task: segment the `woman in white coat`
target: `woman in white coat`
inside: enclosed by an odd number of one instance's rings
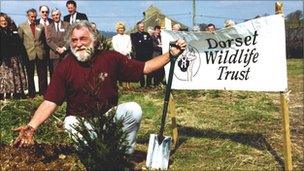
[[[116,29],[117,33],[112,39],[112,45],[114,50],[118,52],[131,58],[131,54],[132,48],[131,40],[129,35],[125,34],[125,24],[122,22],[120,21],[116,23]],[[129,90],[130,88],[130,82],[129,84],[128,82],[124,84],[122,83],[119,84],[123,86],[123,88]]]

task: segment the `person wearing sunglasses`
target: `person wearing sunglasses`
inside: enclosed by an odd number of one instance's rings
[[[45,37],[47,37],[48,31],[47,33],[46,27],[53,23],[54,22],[53,19],[49,18],[49,15],[50,11],[49,7],[45,5],[41,5],[40,7],[39,5],[39,10],[40,18],[36,20],[36,24],[39,25],[39,24],[43,26],[44,28]],[[51,77],[53,69],[52,63],[50,59],[49,52],[50,52],[50,48],[47,44],[46,41],[47,40],[43,41],[45,52],[46,50],[46,61],[47,69],[49,72],[49,77]]]
[[[49,7],[45,5],[41,5],[39,8],[40,18],[36,20],[37,24],[41,24],[46,27],[47,26],[53,22],[54,21],[50,18],[49,17]]]

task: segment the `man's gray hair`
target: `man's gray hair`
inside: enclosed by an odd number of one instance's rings
[[[101,42],[98,30],[94,27],[92,23],[86,20],[82,20],[78,21],[72,24],[69,29],[68,34],[66,34],[66,39],[68,44],[72,43],[71,42],[72,34],[75,29],[87,28],[92,35],[93,40],[94,44],[94,47],[98,49],[99,45],[100,47],[100,42]]]
[[[56,12],[58,12],[61,17],[61,12],[58,8],[54,8],[53,10],[52,8],[51,15]]]

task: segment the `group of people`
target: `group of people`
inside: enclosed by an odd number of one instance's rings
[[[147,61],[162,54],[163,53],[162,49],[161,28],[159,25],[153,27],[151,26],[147,27],[147,31],[145,31],[145,26],[144,22],[140,21],[136,23],[137,28],[137,32],[133,33],[129,35],[125,34],[126,28],[124,23],[120,21],[116,25],[117,35],[113,36],[112,41],[113,49],[129,57],[141,61]],[[165,72],[163,67],[150,74],[142,75],[140,79],[140,87],[145,88],[158,87],[163,81]],[[181,25],[179,24],[174,24],[171,31],[181,31]],[[126,82],[126,89],[130,89],[130,85]]]
[[[133,48],[134,56],[134,58],[140,61],[147,61],[153,58],[162,54],[162,48],[160,32],[161,32],[160,28],[161,27],[157,25],[153,28],[153,32],[149,33],[145,31],[145,27],[144,22],[140,21],[136,24],[137,28],[137,32],[133,33],[130,35]],[[144,76],[141,77],[140,82],[140,86],[142,87],[146,87],[148,88],[152,86],[152,79],[154,81],[153,86],[158,86],[163,79],[164,75],[164,68],[160,68],[160,69],[156,71],[151,74]]]
[[[15,146],[22,147],[34,144],[34,135],[37,128],[54,113],[58,106],[67,103],[66,114],[64,121],[64,129],[71,134],[77,134],[75,127],[78,123],[78,117],[95,117],[88,110],[84,110],[84,106],[94,109],[94,104],[100,104],[100,116],[114,107],[116,108],[115,118],[122,121],[124,130],[127,134],[127,140],[130,146],[127,153],[132,154],[135,147],[136,139],[142,116],[141,106],[135,102],[129,102],[118,104],[118,87],[117,82],[141,82],[143,87],[151,85],[148,81],[144,83],[144,74],[148,77],[153,73],[163,74],[163,67],[170,61],[170,57],[179,55],[186,49],[186,42],[181,39],[177,40],[175,46],[170,48],[169,52],[162,54],[160,31],[160,26],[155,26],[153,35],[149,35],[144,29],[144,23],[137,22],[138,31],[130,36],[124,34],[125,26],[122,22],[117,23],[116,28],[118,34],[112,40],[114,51],[101,49],[100,34],[93,23],[88,21],[87,15],[76,12],[76,1],[70,0],[66,4],[69,14],[61,19],[61,11],[56,8],[51,10],[45,5],[39,7],[40,19],[37,19],[37,13],[35,9],[29,9],[26,14],[27,20],[17,27],[7,14],[1,12],[0,17],[1,44],[0,91],[2,99],[10,96],[19,97],[25,96],[24,92],[28,89],[28,98],[35,98],[36,91],[34,80],[35,67],[37,71],[39,88],[39,94],[43,96],[44,100],[40,105],[27,125],[22,125],[14,130],[20,133],[14,142]],[[49,85],[47,78],[47,66],[51,77]],[[87,92],[88,87],[92,88],[96,85],[92,93]],[[160,77],[155,78],[155,83],[160,82]],[[48,18],[49,11],[52,18]]]
[[[76,11],[77,5],[75,1],[69,0],[65,3],[69,14],[61,18],[61,11],[56,8],[50,10],[45,4],[39,7],[40,18],[37,20],[37,11],[32,8],[26,11],[27,20],[17,27],[8,15],[0,12],[1,53],[0,57],[0,100],[11,97],[18,98],[26,97],[24,90],[28,90],[27,98],[34,98],[36,94],[36,88],[34,83],[35,67],[38,76],[39,94],[43,95],[44,99],[27,125],[22,125],[14,130],[19,131],[19,135],[14,142],[15,146],[26,146],[34,144],[34,134],[36,130],[63,102],[67,102],[66,116],[64,120],[64,128],[70,133],[78,134],[74,126],[78,124],[77,117],[91,117],[90,112],[82,110],[84,105],[93,107],[96,103],[101,104],[101,115],[116,106],[115,118],[122,121],[124,129],[127,133],[127,139],[130,146],[128,150],[129,155],[134,152],[137,132],[139,128],[142,116],[141,106],[135,102],[130,102],[118,104],[118,90],[117,81],[130,90],[130,82],[140,82],[140,86],[144,88],[160,85],[164,77],[164,65],[170,61],[170,57],[180,55],[186,48],[186,40],[178,39],[175,46],[170,47],[169,52],[163,54],[162,48],[161,27],[157,25],[145,31],[145,25],[141,20],[137,24],[137,32],[128,35],[125,33],[126,27],[122,21],[116,23],[117,35],[113,36],[112,41],[113,51],[100,49],[100,35],[94,23],[90,22],[85,14]],[[88,85],[95,85],[99,84],[93,94],[87,93],[86,89]],[[181,27],[178,23],[172,26],[172,31],[180,31]],[[207,29],[212,32],[216,29],[213,24],[209,24]],[[227,27],[231,27],[235,23],[227,21]],[[48,67],[50,79],[48,86]],[[51,18],[48,17],[51,12]]]
[[[144,22],[140,21],[136,24],[137,28],[137,32],[133,33],[129,35],[125,34],[126,27],[124,23],[120,21],[116,25],[117,35],[113,36],[112,41],[112,45],[114,50],[128,56],[130,58],[145,62],[153,58],[162,54],[161,31],[161,26],[157,25],[151,28],[151,25],[145,32],[145,27]],[[164,69],[163,67],[150,74],[146,75],[142,75],[140,79],[140,86],[143,88],[149,88],[153,86],[156,87],[160,85],[164,78]],[[125,86],[126,89],[130,89],[129,83],[126,83]],[[153,85],[152,83],[153,80]]]
[[[45,92],[48,86],[48,72],[51,79],[55,68],[64,57],[69,50],[69,46],[65,40],[65,36],[71,24],[80,20],[87,20],[87,16],[84,14],[76,11],[77,5],[75,1],[70,0],[65,3],[70,15],[64,16],[64,20],[61,19],[61,11],[55,7],[51,12],[47,5],[40,6],[39,9],[40,18],[37,20],[37,11],[33,8],[27,10],[26,14],[27,20],[17,27],[11,18],[6,14],[1,12],[0,15],[1,52],[0,59],[0,100],[8,99],[12,96],[15,98],[26,98],[25,91],[28,90],[27,98],[34,98],[36,94],[36,90],[34,78],[36,72],[38,76],[39,95],[44,95]],[[50,11],[52,18],[48,18]]]
[[[67,32],[73,23],[83,20],[89,20],[85,13],[76,12],[77,6],[76,2],[72,0],[66,1],[66,7],[69,14],[61,18],[61,11],[56,8],[50,10],[48,6],[44,5],[40,6],[38,12],[33,8],[27,10],[26,14],[27,20],[17,27],[12,19],[6,14],[1,12],[0,17],[1,21],[0,25],[1,43],[0,70],[1,77],[0,80],[0,100],[12,98],[34,98],[36,95],[37,87],[35,87],[35,73],[37,73],[38,79],[38,83],[39,95],[44,95],[49,82],[58,63],[63,60],[66,54],[71,50],[65,38]],[[116,27],[117,35],[113,36],[112,41],[112,46],[114,50],[133,59],[141,61],[147,61],[163,53],[162,48],[160,32],[161,32],[161,27],[157,25],[152,28],[152,32],[146,32],[143,21],[137,22],[137,32],[133,33],[129,35],[125,34],[126,27],[123,22],[117,22]],[[144,88],[156,87],[160,85],[164,78],[164,67],[150,74],[141,76],[140,81],[140,86]],[[121,81],[120,85],[127,90],[131,88],[130,83]],[[177,31],[181,28],[179,24],[175,24],[172,29]],[[39,12],[40,18],[36,19]]]

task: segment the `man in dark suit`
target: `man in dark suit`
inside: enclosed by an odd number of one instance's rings
[[[152,36],[151,36],[153,43],[153,55],[151,56],[155,57],[158,56],[162,54],[162,50],[161,33],[161,27],[158,25],[157,24],[154,28],[154,31]],[[165,74],[164,67],[161,68],[157,70],[152,73],[154,81],[154,85],[155,87],[159,86],[163,79]]]
[[[50,62],[51,66],[50,71],[52,77],[53,73],[53,72],[57,65],[64,57],[69,46],[64,38],[69,28],[69,23],[61,20],[61,13],[59,9],[56,8],[52,10],[51,15],[54,22],[50,24],[50,25],[46,27],[48,34],[46,37],[47,43],[50,48],[50,53],[49,51],[50,58]]]
[[[44,26],[44,30],[45,36],[46,37],[48,33],[46,29],[46,27],[50,25],[54,21],[50,18],[49,17],[49,11],[50,13],[49,7],[45,5],[40,5],[39,8],[40,18],[36,20],[36,24],[39,25],[39,24]],[[51,78],[52,67],[49,56],[50,47],[47,45],[46,41],[44,41],[44,45],[46,53],[46,62],[49,72],[50,75],[49,75]]]
[[[152,58],[153,48],[153,43],[151,37],[148,33],[144,31],[144,24],[142,21],[138,21],[140,22],[137,22],[137,30],[139,30],[135,33],[131,33],[131,36],[130,34],[132,44],[133,54],[135,55],[135,59],[141,61],[147,61],[151,59]],[[152,74],[148,74],[146,80],[145,79],[144,74],[141,78],[140,81],[140,86],[142,87],[147,86],[145,87],[150,87],[151,85]]]
[[[69,0],[66,2],[66,6],[68,10],[69,14],[69,15],[64,16],[64,21],[66,22],[70,22],[68,23],[72,24],[77,21],[80,20],[88,20],[87,16],[85,15],[87,14],[81,13],[76,11],[77,5],[75,1],[73,0]]]
[[[19,35],[25,47],[29,61],[26,67],[27,71],[28,84],[29,88],[29,97],[31,98],[35,97],[36,90],[35,89],[34,79],[35,67],[37,68],[37,71],[39,83],[39,95],[43,95],[47,87],[47,82],[46,57],[45,45],[44,43],[45,41],[44,26],[40,24],[39,25],[35,22],[36,20],[37,14],[36,10],[32,8],[27,11],[27,17],[29,19],[25,22],[19,25],[18,32]]]
[[[53,20],[47,16],[49,16],[49,7],[45,5],[42,5],[39,7],[40,17],[42,17],[36,20],[37,24],[40,24],[46,27],[47,26],[53,22]]]

